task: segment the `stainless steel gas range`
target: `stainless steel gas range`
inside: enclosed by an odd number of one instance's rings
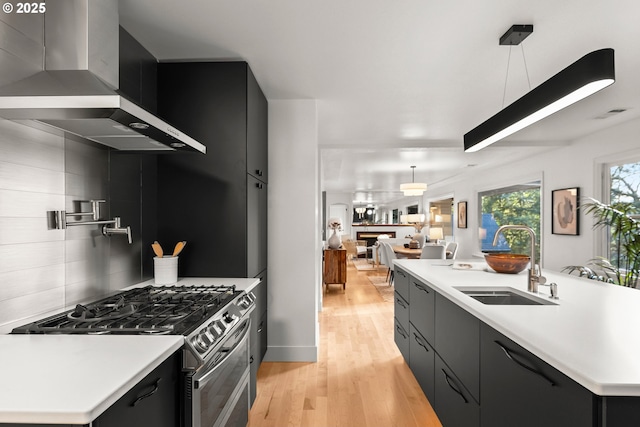
[[[126,290],[88,304],[78,304],[75,308],[14,329],[12,334],[107,334],[184,335],[185,343],[182,353],[182,370],[181,374],[183,391],[182,408],[184,427],[245,426],[248,420],[249,400],[249,344],[250,314],[254,307],[254,294],[237,290],[235,286],[195,286],[148,286]]]

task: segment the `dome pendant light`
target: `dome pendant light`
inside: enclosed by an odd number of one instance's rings
[[[412,183],[405,183],[400,185],[400,190],[404,192],[404,196],[421,196],[427,189],[427,183],[415,183],[415,170],[416,166],[411,166],[412,170]]]

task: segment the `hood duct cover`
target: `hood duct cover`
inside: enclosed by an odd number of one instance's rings
[[[200,143],[118,93],[118,24],[117,1],[57,0],[47,5],[45,16],[45,70],[12,84],[0,88],[0,116],[12,120],[34,120],[119,150],[144,151],[195,151],[205,153],[207,148]]]

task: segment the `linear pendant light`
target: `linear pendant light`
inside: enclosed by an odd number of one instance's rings
[[[464,146],[465,152],[475,152],[524,128],[610,85],[615,82],[614,50],[609,48],[594,51],[584,56],[523,96],[481,124],[464,135]]]

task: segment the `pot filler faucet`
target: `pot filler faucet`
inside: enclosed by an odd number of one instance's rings
[[[122,227],[120,217],[115,217],[110,220],[104,220],[100,219],[101,215],[100,210],[100,203],[105,203],[105,200],[89,200],[87,201],[76,201],[80,204],[85,203],[90,203],[93,209],[89,212],[83,212],[69,213],[63,210],[59,211],[47,211],[48,229],[65,229],[69,226],[86,225],[102,225],[102,234],[105,236],[110,236],[114,234],[122,234],[127,236],[128,243],[132,244],[131,226]],[[85,221],[69,222],[67,217],[90,217],[92,220]]]
[[[546,278],[541,275],[541,268],[536,262],[535,254],[536,242],[536,238],[534,230],[527,226],[521,225],[504,225],[499,227],[494,236],[493,242],[493,246],[497,245],[500,233],[506,230],[523,230],[528,232],[530,237],[531,243],[530,268],[528,271],[528,284],[527,291],[537,293],[538,291],[538,286],[546,283]]]

